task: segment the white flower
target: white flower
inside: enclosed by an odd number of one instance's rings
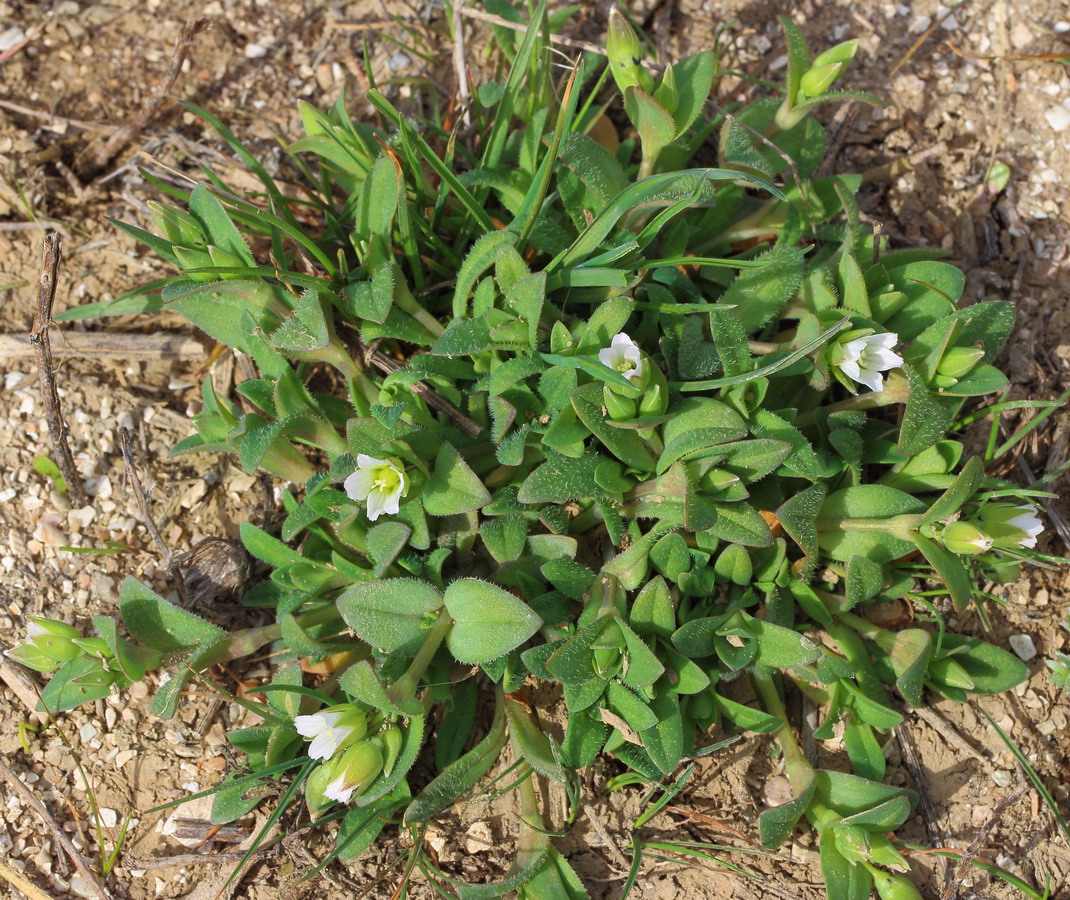
[[[623,333],[619,333],[612,338],[610,347],[600,350],[598,356],[599,362],[630,380],[642,377],[644,365],[640,349],[628,335]]]
[[[323,791],[323,796],[328,799],[337,801],[343,803],[348,802],[357,786],[356,784],[347,786],[344,774],[339,776],[328,784]]]
[[[841,358],[835,363],[849,378],[877,392],[883,390],[883,379],[882,372],[903,365],[903,359],[891,350],[899,340],[895,333],[881,333],[858,338],[839,345]]]
[[[366,716],[362,711],[348,704],[335,707],[329,707],[310,715],[300,715],[294,718],[294,725],[299,734],[306,739],[310,739],[309,756],[313,759],[329,759],[344,744],[362,738],[367,730]]]
[[[1015,508],[1022,511],[1008,521],[1008,525],[1019,529],[1026,534],[1018,542],[1019,546],[1027,548],[1034,548],[1037,542],[1037,538],[1044,530],[1043,522],[1038,518],[1036,509],[1030,505],[1022,505]]]
[[[367,513],[369,520],[374,521],[383,513],[395,514],[399,512],[400,500],[407,492],[409,483],[402,464],[395,460],[382,460],[363,454],[357,454],[357,470],[345,479],[344,488],[350,499],[367,502]]]

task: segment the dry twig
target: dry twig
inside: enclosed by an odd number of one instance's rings
[[[119,153],[136,140],[138,136],[154,117],[167,97],[177,78],[187,57],[195,36],[212,24],[208,18],[201,18],[186,25],[176,43],[168,71],[155,90],[148,96],[138,114],[130,121],[116,130],[108,140],[93,152],[86,167],[92,174],[102,169]]]
[[[0,657],[0,680],[7,684],[16,697],[21,701],[28,711],[38,722],[43,723],[49,721],[46,713],[38,711],[37,707],[40,694],[40,687],[21,669]]]
[[[48,895],[25,878],[15,870],[0,861],[0,880],[6,881],[13,887],[31,900],[51,900]]]
[[[61,242],[59,234],[51,233],[45,237],[43,262],[39,280],[37,302],[32,329],[29,335],[29,341],[36,356],[45,415],[57,459],[56,463],[67,485],[72,500],[76,506],[85,506],[86,496],[80,475],[75,468],[73,457],[67,439],[67,430],[62,416],[55,378],[48,332],[56,293],[58,272],[61,259]]]
[[[99,877],[89,866],[73,845],[71,841],[40,800],[28,786],[23,783],[16,774],[0,759],[0,778],[8,782],[11,787],[43,820],[51,832],[56,843],[60,845],[96,896],[102,900],[110,899]]]
[[[173,565],[173,553],[164,540],[150,512],[147,493],[142,486],[137,471],[132,452],[129,430],[124,427],[119,427],[118,432],[120,447],[124,461],[126,478],[134,493],[140,517],[152,538],[163,558],[165,569],[170,570]],[[179,585],[183,584],[179,578]]]
[[[171,359],[185,361],[199,361],[205,358],[205,347],[192,336],[172,334],[156,334],[152,335],[108,332],[67,332],[62,335],[62,346],[56,349],[59,355],[67,354],[84,358],[103,359],[117,359],[122,361]],[[31,335],[23,333],[0,333],[0,361],[27,358],[35,355],[35,349],[27,345]]]

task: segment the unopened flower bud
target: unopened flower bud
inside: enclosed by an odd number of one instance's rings
[[[246,267],[246,262],[235,256],[229,252],[213,245],[209,245],[207,249],[214,265],[221,268],[242,268]],[[220,273],[219,277],[226,279],[241,279],[243,276],[237,273]]]
[[[403,744],[404,736],[400,728],[396,725],[391,725],[377,736],[383,753],[383,773],[389,776],[400,755]]]
[[[605,385],[603,391],[603,403],[606,409],[606,413],[611,421],[627,421],[635,418],[637,410],[637,404],[635,400],[621,395],[609,385]]]
[[[339,757],[332,770],[332,779],[322,792],[325,798],[344,803],[363,792],[380,773],[383,769],[383,753],[379,746],[371,741],[360,741],[352,746]]]
[[[204,231],[199,221],[189,213],[154,201],[148,201],[147,205],[153,220],[162,235],[174,244],[183,247],[196,248],[203,247],[206,242]]]
[[[991,549],[993,543],[991,538],[970,522],[959,520],[947,526],[942,532],[941,539],[945,547],[950,551],[956,554],[969,556],[984,553]]]
[[[870,869],[876,889],[881,900],[923,900],[922,895],[914,884],[904,876],[885,872],[879,869]]]
[[[4,652],[6,656],[27,667],[43,673],[53,672],[63,664],[81,655],[81,650],[73,641],[81,637],[80,633],[70,625],[43,617],[31,616],[27,624],[26,641]]]
[[[182,268],[186,270],[193,269],[208,268],[215,265],[212,258],[206,250],[175,246],[174,253]],[[197,282],[206,282],[216,280],[217,276],[208,272],[195,272],[187,274],[190,279]]]
[[[821,96],[841,74],[843,66],[840,62],[832,64],[812,67],[803,75],[800,81],[800,90],[807,97],[814,97]]]
[[[630,87],[635,87],[649,94],[653,89],[653,77],[642,65],[643,53],[639,39],[625,17],[618,9],[614,8],[610,14],[606,50],[611,72],[622,94]]]
[[[858,47],[858,39],[852,39],[840,43],[818,55],[811,64],[811,69],[835,63],[847,64],[855,55]]]
[[[843,825],[845,826],[831,828],[830,830],[834,838],[836,849],[849,861],[856,863],[869,859],[870,847],[870,841],[868,832],[860,826],[854,825]]]
[[[938,365],[936,370],[938,375],[956,379],[963,377],[968,374],[985,355],[985,351],[981,348],[971,347],[953,347],[946,352]]]

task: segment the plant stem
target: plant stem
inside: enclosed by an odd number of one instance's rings
[[[784,724],[774,733],[783,753],[785,774],[794,791],[800,792],[808,787],[814,770],[799,745],[792,729],[788,723],[785,709],[772,675],[762,675],[751,673],[752,682],[767,712],[779,718]]]

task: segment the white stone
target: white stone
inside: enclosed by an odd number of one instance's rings
[[[246,46],[244,51],[246,58],[253,59],[263,58],[267,53],[267,48],[264,47],[256,43],[251,43]]]
[[[1055,132],[1060,133],[1070,127],[1070,109],[1063,105],[1059,105],[1052,108],[1045,113],[1045,117],[1049,125]]]
[[[83,743],[87,743],[95,738],[99,732],[95,725],[91,722],[87,722],[80,727],[79,732],[80,738]]]
[[[1012,650],[1022,660],[1028,662],[1037,656],[1037,651],[1034,643],[1031,637],[1023,634],[1011,635],[1008,640]]]

